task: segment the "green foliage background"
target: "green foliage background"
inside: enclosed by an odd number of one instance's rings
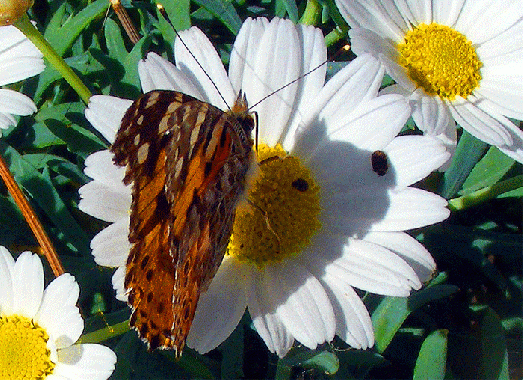
[[[453,200],[453,213],[445,223],[411,232],[433,253],[440,272],[426,287],[407,298],[384,297],[362,294],[373,319],[376,337],[375,348],[364,351],[353,350],[337,339],[312,351],[298,345],[282,360],[271,354],[254,331],[247,313],[229,339],[214,351],[202,356],[187,348],[181,360],[175,361],[170,351],[148,352],[133,332],[125,328],[129,313],[127,306],[115,300],[111,284],[112,270],[96,266],[90,253],[90,240],[105,224],[78,210],[78,188],[90,180],[83,174],[84,160],[89,154],[107,147],[107,143],[84,118],[85,105],[53,67],[48,66],[42,74],[12,87],[32,97],[40,110],[34,116],[21,118],[19,125],[7,131],[0,141],[0,151],[39,216],[57,249],[67,271],[75,276],[81,287],[80,306],[86,321],[86,341],[109,337],[103,342],[118,354],[118,363],[112,379],[231,378],[307,379],[312,378],[473,378],[496,379],[521,378],[522,286],[522,166],[464,132],[451,166],[444,174],[435,174],[418,185]],[[171,60],[175,32],[150,1],[123,2],[143,38],[134,46],[129,42],[107,0],[86,1],[70,0],[39,0],[28,14],[52,46],[74,70],[93,93],[135,98],[141,93],[136,63],[149,51],[154,51]],[[247,17],[286,17],[298,22],[306,6],[306,1],[282,0],[247,1],[237,0],[166,0],[164,5],[173,23],[179,31],[195,24],[207,34],[226,63],[236,34]],[[14,252],[38,249],[31,233],[2,183],[0,197],[0,243]],[[313,22],[328,36],[329,56],[334,56],[347,39],[347,27],[331,0],[318,0],[309,4],[315,6]],[[353,57],[345,52],[329,67],[331,72]],[[405,133],[412,133],[412,123],[405,128]],[[515,181],[521,185],[506,187]]]

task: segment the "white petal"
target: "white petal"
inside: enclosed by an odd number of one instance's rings
[[[413,100],[413,112],[412,116],[417,126],[423,131],[431,135],[440,135],[446,130],[451,127],[455,127],[455,122],[446,103],[444,103],[438,96],[428,96],[423,93],[423,90],[416,90],[410,99]]]
[[[35,319],[46,330],[58,349],[70,346],[79,339],[84,327],[84,322],[76,305],[79,295],[79,287],[72,275],[66,273],[58,277],[51,282],[46,289],[43,298],[42,304]]]
[[[17,115],[29,115],[36,112],[37,108],[31,99],[25,95],[15,91],[7,89],[0,89],[0,112],[12,114]]]
[[[357,294],[350,285],[338,278],[325,274],[322,279],[326,284],[327,291],[332,292],[330,298],[335,311],[336,319],[336,334],[349,345],[358,349],[366,349],[370,347],[374,344],[374,337],[372,323],[370,316],[365,306]]]
[[[223,261],[216,275],[212,281],[208,290],[201,294],[197,307],[195,316],[187,340],[187,345],[192,348],[203,354],[215,348],[225,340],[234,330],[243,316],[247,306],[247,300],[245,294],[245,286],[244,279],[246,275],[241,263],[234,259],[226,257]]]
[[[344,248],[343,256],[333,261],[325,266],[325,273],[348,283],[355,287],[371,292],[384,295],[405,296],[409,294],[411,289],[417,289],[421,287],[421,284],[412,268],[402,259],[387,249],[379,245],[364,241],[353,239],[349,239],[349,243]]]
[[[275,91],[281,89],[251,109],[258,113],[260,128],[260,139],[271,146],[281,142],[285,136],[285,128],[293,111],[296,107],[296,103],[300,81],[291,83],[299,77],[302,71],[303,55],[297,29],[291,21],[275,18],[267,25],[261,38],[256,42],[258,49],[253,59],[245,69],[243,75],[242,88],[245,92],[248,102],[251,106]]]
[[[106,347],[98,344],[78,344],[58,351],[58,359],[59,361],[54,369],[54,374],[60,376],[73,380],[105,380],[109,378],[114,370],[116,361],[116,356],[113,351]]]
[[[251,281],[248,285],[247,294],[248,309],[257,332],[264,341],[270,351],[281,357],[285,356],[293,345],[294,339],[288,330],[277,315],[270,299],[271,295],[269,295],[263,287],[259,272],[256,268],[252,268],[250,277]]]
[[[430,136],[401,136],[396,138],[384,149],[388,157],[389,163],[395,172],[395,181],[398,187],[408,186],[415,183],[429,175],[432,171],[438,168],[442,165],[450,158],[450,154],[440,140]]]
[[[115,272],[113,275],[112,280],[113,289],[115,289],[116,293],[116,299],[117,299],[123,302],[127,302],[127,295],[126,291],[124,287],[124,282],[126,270],[126,267],[119,267]]]
[[[478,45],[505,31],[509,27],[522,20],[523,14],[520,0],[497,1],[477,0],[465,2],[464,7],[461,12],[456,24],[456,29],[465,35],[474,45]],[[483,25],[490,25],[484,29]],[[496,19],[496,23],[491,21]]]
[[[503,72],[503,74],[499,73],[483,73],[486,71],[495,71],[486,69],[482,71],[483,78],[481,82],[481,86],[474,91],[475,96],[484,99],[482,103],[487,103],[499,113],[512,118],[523,119],[523,77],[520,75],[514,75],[511,69],[506,65],[495,69]],[[517,63],[519,69],[523,64],[523,60]]]
[[[319,93],[324,85],[327,66],[327,52],[324,37],[320,29],[302,24],[298,24],[297,29],[298,29],[299,39],[302,45],[301,50],[303,55],[302,62],[302,68],[298,85],[298,93],[295,100],[296,102],[288,124],[287,129],[284,133],[286,137],[282,139],[282,145],[285,150],[291,151],[295,143],[296,131],[305,124],[306,114],[310,112],[311,104],[315,104]]]
[[[126,111],[132,103],[132,101],[115,97],[102,95],[95,96],[92,96],[89,100],[88,108],[85,111],[85,115],[88,120],[93,126],[97,130],[102,134],[109,143],[113,143],[117,132],[120,127],[121,121]]]
[[[450,109],[457,122],[467,131],[479,139],[487,143],[498,146],[509,145],[513,143],[510,135],[501,122],[482,110],[475,104],[470,101],[456,101],[449,104]]]
[[[94,180],[124,194],[131,194],[131,188],[123,183],[124,176],[126,171],[125,167],[119,167],[113,163],[113,154],[108,150],[103,150],[94,153],[88,156],[85,161],[85,167],[84,171],[86,175],[90,177]]]
[[[316,133],[320,139],[325,134],[324,127],[330,120],[337,120],[350,114],[359,104],[375,97],[382,81],[383,71],[377,61],[369,55],[365,54],[350,63],[326,83],[309,107],[303,122],[309,127],[300,132],[292,153],[304,158],[309,156],[313,147],[318,145],[318,139],[310,137]]]
[[[379,35],[392,40],[398,40],[402,38],[404,30],[408,30],[407,20],[400,14],[393,1],[376,1],[378,0],[366,1],[336,0],[336,3],[342,15],[349,23],[353,27],[363,27],[373,31]]]
[[[326,114],[324,120],[329,129],[327,133],[330,140],[347,142],[352,144],[360,149],[364,149],[372,151],[379,149],[388,144],[399,132],[410,115],[411,111],[404,97],[396,95],[384,95],[359,104],[351,113],[337,119],[332,119]]]
[[[84,212],[99,219],[109,222],[114,222],[128,215],[131,203],[129,196],[106,186],[96,181],[91,181],[80,188],[79,193],[81,197],[81,201],[79,204],[79,208]]]
[[[125,266],[131,247],[131,245],[128,239],[130,218],[129,215],[127,215],[102,230],[92,239],[91,244],[92,254],[96,263],[99,265],[109,267],[114,267]]]
[[[333,310],[325,291],[318,280],[299,264],[294,262],[290,263],[266,266],[263,281],[263,287],[267,291],[277,315],[295,339],[309,348],[314,349],[317,345],[333,339],[335,332],[335,320]]]
[[[410,229],[417,228],[443,221],[450,215],[450,211],[446,207],[448,202],[441,197],[432,193],[411,187],[395,192],[389,192],[390,198],[390,203],[386,215],[379,221],[372,226],[372,231],[402,231]]]
[[[0,129],[7,129],[17,123],[16,119],[10,114],[6,113],[0,113]],[[1,130],[0,132],[1,134]]]
[[[356,28],[350,30],[349,34],[351,38],[351,45],[352,49],[356,54],[361,55],[368,53],[372,55],[376,59],[385,67],[387,73],[400,85],[406,89],[411,93],[415,90],[416,84],[410,78],[405,68],[398,64],[398,59],[399,53],[396,47],[396,43],[392,40],[384,38],[367,29]],[[401,41],[403,36],[397,42]]]
[[[4,247],[0,245],[0,315],[11,314],[13,313],[13,298],[14,294],[13,285],[13,276],[15,261],[9,251]]]
[[[220,58],[208,38],[197,27],[193,27],[178,33],[180,37],[175,40],[174,50],[175,52],[176,65],[197,88],[204,98],[203,100],[223,110],[227,110],[234,102],[236,98],[231,85]],[[221,95],[217,92],[216,87],[220,90]],[[180,38],[183,40],[184,44],[180,43]],[[208,77],[212,78],[212,82]]]
[[[0,28],[0,86],[16,82],[35,75],[39,74],[45,67],[42,57],[42,53],[14,26],[5,26]]]
[[[14,267],[13,274],[13,312],[27,317],[32,319],[36,314],[41,304],[44,288],[44,276],[42,263],[38,255],[27,252],[23,252],[18,258]]]
[[[423,282],[428,281],[432,276],[436,268],[436,263],[426,248],[414,238],[403,232],[370,232],[363,239],[385,247],[398,255],[410,265],[414,270],[419,279]]]
[[[239,93],[240,90],[243,90],[243,81],[247,76],[246,72],[250,71],[249,67],[254,61],[258,48],[257,41],[261,40],[264,32],[269,22],[267,18],[261,17],[255,19],[249,18],[243,23],[235,40],[231,53],[229,67],[229,76],[235,93]]]
[[[157,89],[177,91],[190,95],[205,102],[205,99],[189,78],[179,69],[173,64],[153,52],[147,54],[147,59],[139,61],[138,70],[141,82],[142,89],[144,93]]]

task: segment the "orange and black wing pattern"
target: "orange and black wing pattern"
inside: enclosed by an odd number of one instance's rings
[[[133,103],[124,116],[112,149],[116,165],[127,167],[124,183],[132,184],[132,200],[129,238],[131,246],[124,283],[132,310],[131,325],[148,344],[149,348],[174,348],[177,355],[181,354],[193,319],[200,293],[207,288],[222,261],[231,232],[236,203],[245,189],[245,178],[252,159],[252,142],[250,135],[255,122],[247,112],[246,103],[239,98],[238,112],[224,112],[211,105],[184,94],[172,91],[153,91],[143,95]]]

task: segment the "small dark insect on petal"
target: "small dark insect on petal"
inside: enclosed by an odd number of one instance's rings
[[[372,170],[380,176],[382,176],[386,174],[388,170],[388,161],[386,153],[382,151],[378,150],[373,152],[371,158]]]
[[[308,190],[309,185],[307,181],[302,178],[299,178],[292,182],[292,187],[301,192],[304,192]]]

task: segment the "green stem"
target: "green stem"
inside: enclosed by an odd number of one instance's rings
[[[347,37],[347,33],[342,32],[340,29],[335,29],[325,36],[325,42],[327,46],[328,47],[332,45],[342,39]]]
[[[83,101],[87,104],[92,93],[89,90],[75,73],[57,53],[34,26],[26,15],[25,15],[14,24],[21,32],[25,34],[30,41],[39,49],[47,60],[63,77],[78,94]]]
[[[300,20],[300,23],[306,25],[316,25],[318,18],[321,14],[322,8],[320,4],[319,4],[317,0],[308,0],[303,14]]]
[[[515,177],[505,180],[463,196],[449,200],[449,208],[453,211],[461,210],[480,204],[501,194],[523,187],[523,174]]]
[[[130,330],[129,324],[129,320],[110,326],[108,326],[102,329],[85,334],[81,336],[77,343],[83,343],[81,344],[90,343],[99,343],[107,340],[116,336],[121,335],[125,333]]]

